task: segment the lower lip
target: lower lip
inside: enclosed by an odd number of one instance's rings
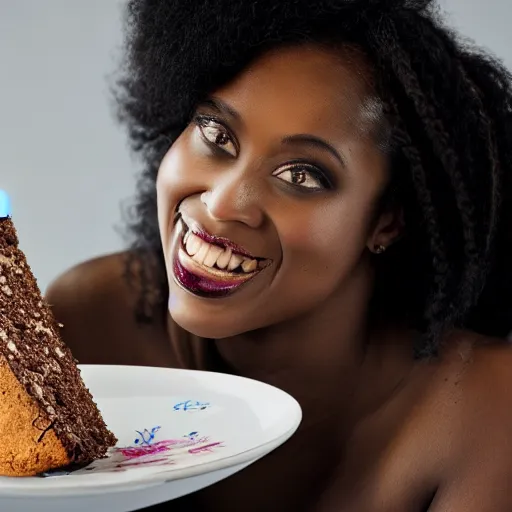
[[[185,267],[180,259],[180,255],[176,254],[174,259],[173,266],[174,276],[177,282],[186,290],[198,296],[208,298],[220,298],[225,297],[234,293],[250,280],[257,275],[257,272],[244,279],[236,280],[226,280],[216,279],[215,276],[209,277],[195,273]],[[183,258],[190,258],[190,257],[181,250]]]

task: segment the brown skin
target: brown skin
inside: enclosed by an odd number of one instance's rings
[[[303,47],[277,51],[260,59],[234,81],[212,95],[237,112],[239,120],[210,106],[199,106],[199,113],[217,117],[228,129],[216,124],[209,133],[192,123],[171,148],[162,163],[157,186],[160,227],[169,278],[171,318],[164,316],[148,327],[137,326],[132,312],[138,294],[125,283],[123,255],[112,255],[82,264],[63,275],[48,289],[48,298],[64,327],[63,336],[81,363],[128,364],[181,367],[180,358],[171,348],[168,329],[172,320],[194,335],[210,338],[221,358],[223,369],[273,384],[292,394],[300,401],[305,418],[296,435],[282,447],[244,471],[205,490],[153,510],[252,511],[359,511],[502,512],[512,509],[509,487],[512,483],[512,412],[507,395],[512,379],[512,352],[504,342],[487,340],[467,332],[451,332],[438,360],[415,362],[411,356],[411,333],[397,327],[367,325],[367,304],[373,288],[373,247],[391,244],[400,233],[399,212],[377,211],[376,205],[389,180],[387,160],[375,138],[377,109],[365,60],[353,53]],[[201,224],[208,232],[228,238],[255,254],[272,260],[272,264],[231,297],[215,300],[199,298],[180,287],[173,278],[172,260],[178,239],[174,219],[176,211]],[[335,187],[304,195],[288,183],[293,176],[285,166],[296,159],[329,169]],[[298,134],[311,134],[328,142],[344,159],[343,165],[327,150],[305,143],[283,143],[283,138]],[[221,134],[220,152],[213,152],[202,137]],[[319,185],[313,174],[300,175],[308,185]]]

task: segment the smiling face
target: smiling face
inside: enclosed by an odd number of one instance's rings
[[[192,333],[209,338],[222,338],[314,314],[329,305],[342,309],[358,297],[367,296],[372,283],[372,265],[369,248],[391,242],[393,217],[389,215],[376,216],[376,205],[388,181],[387,157],[381,152],[374,136],[380,119],[378,104],[373,97],[363,59],[352,52],[309,47],[295,47],[278,50],[261,57],[228,85],[216,91],[198,107],[193,120],[172,146],[161,163],[157,184],[159,223],[170,288],[169,307],[173,320]]]

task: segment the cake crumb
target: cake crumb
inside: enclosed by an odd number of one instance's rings
[[[45,327],[41,321],[37,321],[39,322],[31,322],[31,326],[33,326],[36,332],[45,332],[46,334],[53,335],[53,333],[50,328]]]
[[[11,341],[10,340],[7,344],[7,348],[12,352],[16,354],[18,353],[18,351],[16,345]]]
[[[50,357],[49,363],[52,369],[57,373],[61,373],[61,368],[55,359],[51,358]]]
[[[32,384],[32,388],[34,391],[34,392],[38,398],[43,399],[43,391],[41,387],[37,384],[34,381]]]

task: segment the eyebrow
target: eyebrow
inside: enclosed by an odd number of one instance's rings
[[[283,144],[292,144],[297,143],[307,145],[325,150],[332,154],[340,163],[344,167],[346,167],[346,161],[338,151],[331,145],[323,139],[313,135],[309,134],[295,134],[297,135],[286,136],[282,141]]]
[[[213,97],[209,97],[201,102],[201,106],[208,107],[216,111],[221,114],[226,114],[234,119],[239,122],[241,122],[241,117],[239,113],[225,102],[218,98]]]
[[[308,145],[315,148],[319,148],[329,152],[338,160],[343,167],[346,167],[346,161],[338,151],[330,144],[322,138],[309,134],[296,134],[287,136],[281,140],[283,145],[288,145],[299,144]],[[236,110],[219,98],[213,97],[209,97],[200,103],[202,106],[211,108],[220,114],[228,115],[239,123],[242,123],[242,117]]]

